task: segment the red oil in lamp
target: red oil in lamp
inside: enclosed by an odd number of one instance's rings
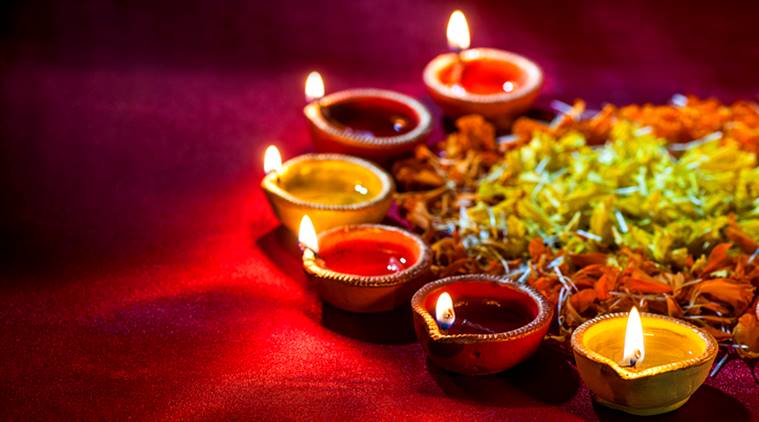
[[[542,70],[532,61],[518,54],[501,50],[486,48],[469,49],[470,43],[469,29],[464,14],[456,10],[451,16],[447,29],[448,44],[454,52],[437,56],[426,67],[423,74],[424,80],[430,94],[447,115],[454,117],[469,114],[481,114],[501,127],[508,127],[515,117],[529,109],[537,97],[543,82]]]
[[[419,237],[404,230],[384,225],[366,224],[339,227],[323,232],[317,237],[309,218],[304,216],[298,238],[304,247],[303,262],[305,272],[315,284],[321,298],[335,307],[352,312],[379,312],[388,311],[407,304],[414,291],[428,280],[431,261],[430,249]]]
[[[424,285],[411,299],[415,327],[419,341],[432,362],[445,369],[467,375],[491,374],[505,370],[526,359],[536,350],[549,327],[553,314],[553,310],[543,296],[531,287],[485,274],[449,277]]]
[[[314,143],[317,150],[325,152],[334,152],[348,154],[383,162],[410,151],[426,138],[431,128],[431,117],[429,111],[418,101],[405,95],[392,91],[377,89],[354,89],[335,93],[324,97],[324,85],[321,76],[316,72],[311,72],[306,81],[306,98],[311,101],[304,109],[304,114],[309,120]]]

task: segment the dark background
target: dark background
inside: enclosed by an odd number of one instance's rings
[[[469,19],[474,46],[499,47],[527,55],[543,66],[547,81],[540,106],[554,99],[586,98],[590,104],[668,101],[673,93],[692,93],[730,101],[759,95],[759,38],[756,2],[708,2],[388,1],[325,1],[4,1],[0,7],[0,400],[0,414],[46,419],[53,417],[138,417],[159,418],[240,416],[369,418],[412,417],[566,417],[615,418],[618,414],[591,407],[588,391],[578,385],[573,370],[551,356],[495,378],[468,380],[427,369],[417,344],[381,345],[354,339],[370,332],[382,334],[374,343],[410,343],[386,337],[382,321],[356,319],[323,307],[302,277],[292,242],[278,227],[258,187],[262,152],[267,143],[277,143],[288,158],[311,149],[301,109],[304,76],[313,68],[322,71],[329,91],[358,86],[389,87],[418,97],[439,115],[424,91],[420,74],[427,61],[446,48],[444,29],[450,11],[461,7]],[[703,416],[709,412],[739,420],[759,406],[759,391],[745,366],[734,361],[673,418]],[[559,382],[543,385],[532,372],[551,380],[556,374],[538,368],[555,368]]]

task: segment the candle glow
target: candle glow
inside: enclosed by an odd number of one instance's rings
[[[266,174],[273,172],[277,172],[281,171],[282,166],[282,162],[281,155],[277,147],[273,145],[269,145],[265,150],[264,159],[264,170]]]
[[[304,247],[316,253],[319,251],[318,239],[313,223],[311,219],[308,215],[304,215],[301,220],[300,224],[299,229],[298,239],[300,244]]]
[[[607,313],[585,322],[573,331],[571,341],[573,352],[580,377],[595,395],[595,400],[603,405],[637,415],[654,415],[669,412],[682,406],[707,378],[719,348],[716,340],[707,332],[690,324],[669,316],[641,313],[634,307],[627,313]],[[619,338],[622,331],[626,331],[624,344]],[[642,329],[645,320],[645,333]]]
[[[447,292],[443,292],[438,298],[435,310],[437,325],[442,329],[447,329],[453,326],[456,318],[455,315],[454,308],[451,296]]]
[[[636,307],[633,307],[629,313],[626,330],[623,353],[623,358],[622,362],[624,366],[629,366],[633,367],[642,362],[645,356],[644,338],[641,317]]]
[[[470,35],[467,21],[465,15],[460,10],[456,10],[451,15],[448,22],[446,33],[449,47],[455,51],[459,51],[467,49],[470,47]]]
[[[305,96],[308,101],[312,101],[317,100],[321,98],[325,95],[325,88],[323,79],[321,75],[316,71],[312,71],[307,77],[305,84]]]

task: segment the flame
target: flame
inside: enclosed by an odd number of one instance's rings
[[[282,161],[280,153],[277,147],[273,145],[269,145],[265,150],[264,159],[264,170],[266,174],[273,172],[277,172],[281,171],[282,165]]]
[[[307,100],[310,101],[317,100],[321,98],[325,95],[325,89],[323,80],[321,75],[317,71],[312,71],[307,77],[305,84],[305,95]]]
[[[640,315],[636,307],[633,307],[629,313],[626,329],[625,339],[624,343],[623,362],[626,366],[634,366],[642,361],[645,355],[644,340],[643,330]]]
[[[304,215],[301,220],[299,227],[299,232],[298,239],[300,244],[316,253],[319,251],[318,238],[312,221],[308,215]]]
[[[455,323],[455,315],[454,308],[451,296],[447,292],[443,292],[438,298],[435,311],[437,324],[442,329],[448,329]]]
[[[446,33],[449,47],[454,50],[464,50],[470,48],[470,35],[466,17],[460,10],[456,10],[451,15],[448,22]]]

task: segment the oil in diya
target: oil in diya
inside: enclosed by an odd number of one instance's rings
[[[404,230],[390,226],[367,224],[337,227],[322,233],[317,237],[309,218],[304,216],[299,233],[299,240],[304,247],[303,262],[305,272],[314,283],[322,300],[344,310],[363,313],[388,311],[407,304],[414,291],[428,280],[431,261],[430,249],[419,237]]]
[[[571,342],[578,370],[582,379],[592,392],[595,400],[602,405],[637,415],[653,415],[669,412],[683,405],[705,380],[717,354],[718,347],[715,339],[708,333],[686,322],[662,315],[639,313],[634,307],[629,314],[617,313],[602,315],[584,323],[573,332]]]
[[[304,215],[309,214],[317,230],[324,230],[345,224],[376,223],[384,218],[390,206],[395,187],[391,177],[383,170],[370,162],[354,157],[337,154],[306,154],[287,161],[283,165],[277,147],[270,146],[265,152],[264,169],[267,173],[261,184],[274,211],[280,222],[292,232],[297,233],[299,223]]]
[[[425,83],[432,97],[448,116],[457,117],[468,114],[480,114],[486,117],[500,127],[508,127],[515,117],[529,109],[537,97],[543,82],[542,70],[532,61],[515,53],[489,48],[480,48],[470,49],[470,38],[468,25],[462,12],[454,11],[450,18],[447,29],[448,44],[454,52],[437,56],[426,67],[423,75]]]
[[[412,308],[417,336],[429,359],[437,365],[450,371],[468,375],[490,374],[505,370],[523,361],[536,350],[549,327],[553,311],[543,296],[531,287],[494,276],[481,274],[445,278],[423,286],[412,298]]]
[[[315,147],[318,151],[342,153],[384,162],[410,151],[427,137],[431,128],[431,117],[429,111],[420,103],[412,98],[394,91],[375,89],[355,89],[338,92],[324,97],[324,81],[317,72],[312,72],[306,79],[306,97],[310,102],[304,109],[304,114],[308,118]]]

